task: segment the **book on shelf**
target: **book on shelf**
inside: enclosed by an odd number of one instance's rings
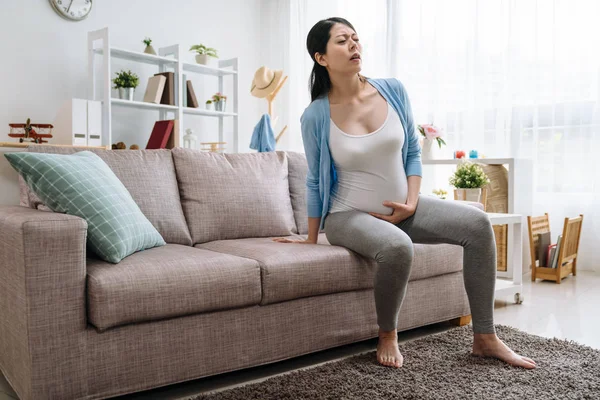
[[[552,265],[551,268],[557,268],[559,260],[558,260],[560,252],[561,245],[561,241],[562,235],[559,235],[557,240],[556,247],[552,261]]]
[[[186,81],[187,91],[187,103],[189,107],[198,108],[198,103],[192,84],[191,80]]]
[[[160,104],[167,78],[163,75],[156,75],[149,78],[144,97],[143,101],[156,104]]]
[[[175,94],[174,73],[172,72],[164,72],[153,75],[155,76],[162,75],[166,77],[166,81],[161,99],[160,104],[171,105],[175,105]]]
[[[180,147],[179,136],[179,120],[175,119],[171,121],[173,121],[173,128],[166,145],[167,150],[168,149],[172,149],[176,147]]]
[[[543,266],[547,268],[551,268],[552,266],[552,262],[555,252],[556,248],[556,244],[550,244],[552,245],[548,245],[547,252],[546,262]]]
[[[559,254],[560,252],[562,235],[559,235],[557,239],[557,243],[553,244],[547,245],[547,254],[545,263],[539,265],[548,268],[557,268]]]
[[[538,235],[538,254],[537,254],[539,262],[539,266],[544,267],[548,264],[548,247],[551,243],[551,232],[544,232],[539,234]]]
[[[167,146],[169,139],[172,134],[173,129],[174,125],[174,120],[160,120],[155,122],[154,126],[147,144],[145,149],[163,149]]]

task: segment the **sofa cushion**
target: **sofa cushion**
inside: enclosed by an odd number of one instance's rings
[[[366,258],[344,247],[330,245],[324,233],[320,233],[317,245],[272,242],[271,238],[254,238],[217,241],[196,245],[199,248],[257,260],[262,270],[262,286],[263,294],[261,305],[310,296],[373,288],[373,280],[377,265],[375,261]],[[418,280],[462,270],[462,247],[448,244],[415,244],[412,270],[409,280]],[[293,235],[293,239],[307,238],[305,235]]]
[[[112,263],[117,263],[135,252],[166,244],[161,236],[140,210],[128,191],[104,161],[92,152],[85,151],[69,155],[59,154],[38,154],[26,152],[4,153],[10,163],[23,177],[27,184],[47,205],[52,211],[78,216],[87,221],[87,246],[99,257]]]
[[[175,170],[170,150],[110,150],[44,145],[35,145],[28,148],[28,152],[39,152],[61,154],[70,154],[84,150],[91,151],[98,155],[108,165],[130,193],[132,197],[143,213],[163,237],[166,242],[187,245],[192,245],[191,237],[185,219],[181,205]],[[48,210],[41,200],[21,182],[21,204],[44,210]]]
[[[182,205],[194,243],[202,243],[217,240],[256,237],[286,236],[297,232],[289,194],[287,156],[283,151],[272,152],[223,154],[175,147],[172,152],[176,168]]]
[[[306,157],[304,153],[287,151],[288,161],[288,169],[290,196],[296,224],[298,231],[300,235],[308,234],[308,219],[306,197],[306,180],[308,172],[308,165]]]
[[[88,311],[89,321],[101,331],[112,327],[129,323],[153,320],[190,314],[255,305],[261,300],[260,269],[256,261],[225,254],[174,244],[168,244],[162,247],[135,254],[127,258],[117,265],[113,265],[94,259],[87,259],[87,271]]]

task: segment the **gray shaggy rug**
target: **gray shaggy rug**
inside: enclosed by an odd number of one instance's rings
[[[528,370],[510,366],[495,359],[475,357],[470,354],[473,334],[471,326],[467,325],[398,345],[404,357],[404,366],[398,369],[381,366],[376,359],[376,351],[366,353],[310,368],[272,377],[264,381],[219,392],[206,393],[189,398],[189,400],[212,399],[226,400],[249,399],[414,399],[516,399],[600,399],[600,351],[568,340],[550,339],[528,334],[509,326],[496,325],[497,335],[512,349],[535,360],[538,369]]]

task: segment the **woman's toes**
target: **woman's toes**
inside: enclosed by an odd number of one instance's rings
[[[525,368],[532,369],[536,367],[537,366],[533,363],[526,360],[522,358],[520,363],[517,364]]]
[[[522,356],[523,359],[529,362],[534,364],[535,366],[536,364],[537,363],[533,360],[527,357],[524,357]]]

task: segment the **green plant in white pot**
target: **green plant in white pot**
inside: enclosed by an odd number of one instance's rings
[[[481,200],[482,188],[490,182],[489,179],[480,166],[469,161],[463,161],[458,165],[456,170],[449,180],[449,183],[455,188],[456,198],[458,200],[464,200],[478,202]]]
[[[224,112],[226,107],[226,102],[227,96],[226,96],[219,92],[216,92],[212,97],[212,101],[215,107],[215,110],[218,111]]]
[[[190,46],[190,51],[196,52],[196,60],[198,64],[208,65],[210,61],[210,57],[218,58],[217,51],[216,49],[208,47],[202,44],[198,44]]]
[[[151,46],[152,41],[153,40],[148,37],[147,37],[142,41],[146,46],[144,53],[145,53],[153,55],[156,55],[156,52],[152,45]]]
[[[139,79],[138,75],[134,73],[130,70],[122,70],[116,73],[117,77],[113,79],[114,88],[119,90],[119,98],[122,99],[133,100],[133,96],[135,88],[139,85]]]

